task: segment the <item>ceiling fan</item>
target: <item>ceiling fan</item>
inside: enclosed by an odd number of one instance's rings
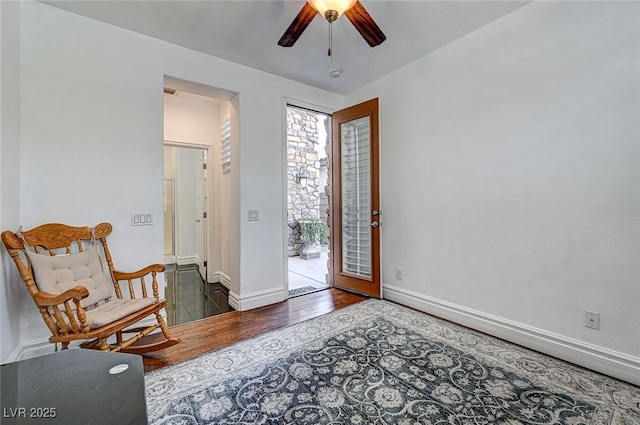
[[[278,45],[285,47],[290,47],[294,45],[306,28],[319,12],[331,24],[343,14],[347,17],[357,30],[371,47],[375,47],[385,41],[386,37],[359,0],[308,0],[280,39]],[[329,49],[329,56],[331,56],[331,49]]]

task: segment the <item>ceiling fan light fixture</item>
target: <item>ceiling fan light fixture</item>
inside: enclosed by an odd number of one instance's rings
[[[308,3],[330,22],[337,20],[342,14],[348,10],[353,7],[357,0],[308,0]]]
[[[278,42],[278,45],[285,47],[292,47],[318,13],[322,14],[329,23],[329,56],[331,57],[332,22],[339,18],[340,15],[345,14],[348,19],[355,28],[371,47],[377,46],[386,40],[386,36],[384,34],[359,0],[307,0],[302,8],[291,23]]]

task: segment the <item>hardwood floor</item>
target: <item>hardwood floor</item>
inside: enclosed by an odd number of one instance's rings
[[[143,358],[145,372],[157,369],[181,362],[208,352],[254,337],[264,333],[320,316],[367,299],[367,297],[333,288],[330,289],[290,299],[283,302],[242,312],[236,311],[226,313],[184,324],[171,327],[172,336],[180,338],[181,342],[173,347],[147,354]]]

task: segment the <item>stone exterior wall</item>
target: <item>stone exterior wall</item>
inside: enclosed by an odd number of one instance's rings
[[[295,256],[300,254],[303,244],[300,239],[299,233],[295,228],[295,220],[302,218],[320,218],[320,191],[325,189],[319,187],[320,183],[319,172],[320,163],[316,147],[319,142],[318,119],[316,114],[308,111],[289,107],[287,111],[287,151],[288,165],[287,169],[288,175],[288,223],[289,227],[288,256]],[[306,188],[302,188],[297,181],[297,175],[303,166],[309,176]]]
[[[329,224],[328,220],[329,218],[328,212],[329,206],[329,198],[326,192],[326,187],[328,183],[328,174],[327,159],[326,157],[320,161],[320,192],[319,196],[320,202],[320,217],[325,223]],[[329,124],[325,122],[325,126]],[[328,239],[326,242],[328,243]]]

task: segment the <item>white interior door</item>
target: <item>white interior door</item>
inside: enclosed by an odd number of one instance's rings
[[[207,281],[207,220],[208,213],[207,212],[207,151],[202,149],[202,154],[199,165],[199,175],[197,184],[196,207],[196,245],[197,255],[199,259],[199,267],[200,273],[204,280]]]

